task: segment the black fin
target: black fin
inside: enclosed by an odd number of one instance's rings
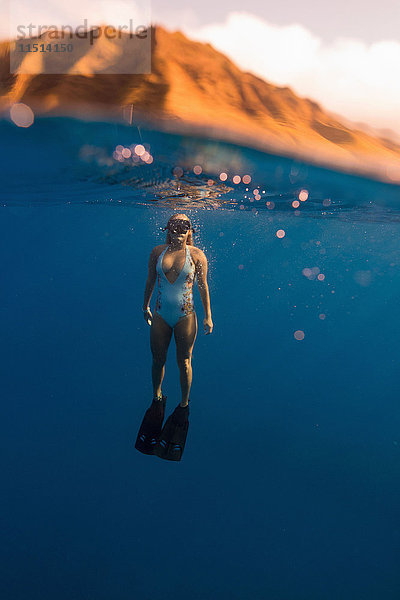
[[[157,401],[153,400],[151,406],[147,409],[140,427],[135,444],[135,448],[144,454],[153,455],[155,446],[162,429],[162,424],[165,416],[166,396],[163,396],[161,401]]]
[[[165,423],[154,449],[154,454],[165,460],[180,461],[184,450],[189,426],[189,406],[183,407],[179,405],[168,418]]]

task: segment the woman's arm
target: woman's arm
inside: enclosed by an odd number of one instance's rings
[[[211,308],[210,303],[209,290],[207,280],[207,272],[208,268],[206,256],[204,254],[200,249],[196,249],[198,250],[198,259],[196,262],[196,274],[198,283],[198,287],[201,298],[203,305],[205,314],[205,318],[203,322],[204,328],[206,334],[210,334],[213,329],[213,324],[211,314]]]
[[[150,256],[148,266],[148,275],[145,287],[143,307],[143,311],[145,320],[150,324],[152,317],[151,312],[149,306],[150,300],[155,286],[156,278],[156,267],[158,251],[157,253],[157,247],[152,250]],[[150,317],[150,323],[148,322]]]

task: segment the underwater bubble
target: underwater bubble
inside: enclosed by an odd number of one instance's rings
[[[354,275],[354,279],[357,283],[363,287],[365,287],[369,286],[372,280],[372,274],[370,270],[358,270]]]

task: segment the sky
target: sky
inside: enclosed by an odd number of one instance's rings
[[[92,25],[102,19],[119,25],[133,16],[138,20],[150,19],[152,23],[163,25],[171,31],[179,30],[193,39],[210,43],[230,58],[242,69],[253,73],[274,84],[291,87],[298,95],[316,100],[326,109],[356,122],[363,122],[378,128],[390,128],[400,135],[400,0],[381,0],[372,4],[359,0],[336,0],[332,3],[313,0],[284,0],[276,1],[248,0],[244,3],[237,0],[203,0],[197,3],[190,0],[137,0],[86,0],[83,10],[81,0],[69,0],[68,4],[52,0],[1,0],[0,38],[10,37],[9,23],[44,22],[51,15],[66,24],[82,23],[86,17]]]
[[[369,43],[387,39],[400,40],[400,2],[396,0],[383,0],[368,2],[364,0],[337,0],[329,2],[321,0],[273,0],[232,0],[228,1],[203,0],[199,3],[188,0],[152,0],[152,14],[169,27],[192,26],[200,27],[212,23],[223,22],[230,12],[239,12],[244,10],[278,26],[293,24],[302,25],[311,32],[322,38],[324,42],[330,42],[339,37],[348,37]]]

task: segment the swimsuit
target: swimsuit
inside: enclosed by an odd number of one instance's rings
[[[175,327],[180,318],[194,312],[193,296],[192,291],[195,275],[195,265],[192,259],[188,246],[186,244],[186,259],[182,269],[174,283],[170,283],[165,274],[162,268],[162,261],[167,248],[159,256],[156,267],[158,286],[158,295],[155,310],[166,322],[171,328]]]

